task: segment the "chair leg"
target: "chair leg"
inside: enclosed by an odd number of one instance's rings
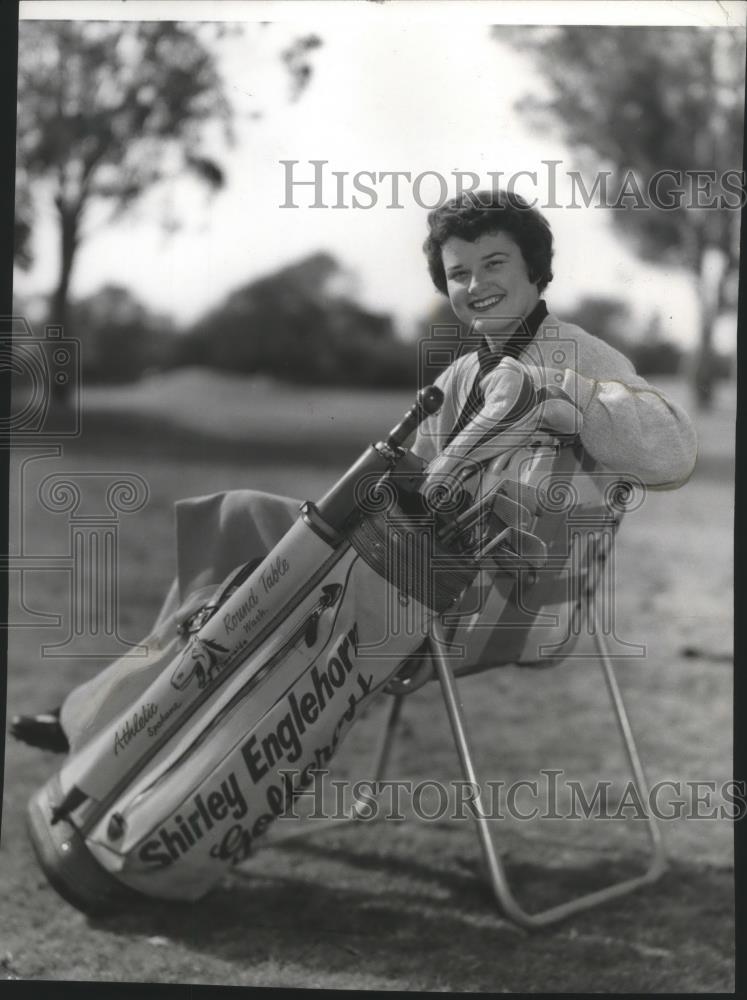
[[[658,879],[666,865],[660,830],[654,817],[647,815],[649,833],[653,850],[651,861],[644,873],[534,914],[528,912],[518,903],[509,886],[504,867],[497,852],[486,810],[482,806],[479,783],[468,738],[464,716],[453,672],[443,649],[445,644],[442,627],[439,621],[433,629],[433,655],[464,777],[477,790],[474,819],[494,894],[502,912],[516,923],[527,928],[536,928],[548,925],[581,911],[608,901]],[[600,632],[595,614],[595,638],[603,671],[638,792],[642,802],[648,802],[649,792],[627,715],[604,640]]]
[[[404,695],[394,695],[388,711],[385,725],[381,733],[378,746],[374,757],[373,782],[377,782],[382,779],[388,763],[391,750],[399,723]],[[354,800],[348,814],[349,819],[357,819],[363,804],[358,800]]]
[[[372,782],[377,782],[383,778],[400,719],[402,707],[405,695],[392,695],[374,757]],[[359,819],[361,810],[368,804],[355,798],[344,815],[332,817],[313,823],[309,828],[305,825],[298,829],[278,835],[274,842],[278,844],[314,833],[324,831],[330,827],[348,823]]]
[[[650,791],[640,758],[626,709],[606,643],[595,616],[596,626],[594,636],[594,641],[599,653],[600,663],[614,710],[615,716],[625,749],[637,792],[644,803],[649,800]],[[654,881],[666,869],[667,861],[661,830],[656,817],[647,812],[647,827],[652,849],[652,859],[647,873],[649,877],[646,881]]]

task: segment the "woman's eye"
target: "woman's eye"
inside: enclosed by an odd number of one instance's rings
[[[499,260],[494,260],[488,262],[487,266],[490,268],[501,266],[504,262],[505,261]]]
[[[452,272],[450,275],[450,280],[459,281],[459,282],[464,281],[467,277],[467,273],[464,271],[460,271],[456,272]]]

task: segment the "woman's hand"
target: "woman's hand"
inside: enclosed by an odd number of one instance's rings
[[[458,475],[464,469],[473,470],[478,463],[497,458],[509,450],[528,445],[536,439],[573,438],[580,433],[583,421],[581,413],[567,393],[557,384],[556,371],[523,364],[508,356],[491,372],[483,377],[481,385],[485,401],[481,410],[427,467],[427,481],[441,480]]]

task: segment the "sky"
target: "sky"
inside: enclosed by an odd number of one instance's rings
[[[581,166],[557,134],[537,134],[514,108],[518,98],[542,89],[529,59],[492,37],[489,26],[466,17],[433,20],[403,16],[393,20],[303,17],[303,7],[293,17],[267,26],[245,25],[243,36],[222,42],[219,51],[220,67],[236,111],[236,145],[226,151],[216,138],[213,150],[222,157],[228,180],[225,190],[211,197],[188,177],[143,199],[134,215],[109,227],[100,212],[86,220],[92,233],[80,250],[72,280],[73,297],[87,295],[108,281],[127,285],[150,307],[188,323],[245,282],[318,250],[328,250],[356,275],[355,293],[368,308],[393,314],[404,336],[438,299],[429,279],[421,249],[427,209],[417,202],[412,185],[400,180],[400,209],[391,206],[391,178],[375,183],[376,204],[369,209],[352,207],[353,175],[361,171],[435,172],[444,177],[449,195],[455,193],[455,171],[472,171],[490,187],[490,172],[501,171],[504,179],[521,171],[535,171],[538,179],[516,178],[515,191],[546,204],[550,170],[546,162],[554,159],[559,204],[569,202],[567,172]],[[689,274],[642,263],[612,229],[609,209],[591,207],[544,209],[555,235],[554,280],[545,294],[549,305],[562,317],[562,310],[584,295],[609,295],[627,300],[635,318],[633,336],[639,335],[654,310],[660,312],[665,334],[689,346],[697,334],[698,299]],[[47,293],[54,285],[58,257],[53,207],[48,203],[38,206],[34,269],[16,275],[16,289],[20,294]],[[278,54],[294,38],[311,30],[319,34],[324,44],[312,53],[313,77],[298,101],[289,101],[290,84]],[[344,208],[311,208],[311,188],[294,188],[295,208],[285,208],[287,160],[295,160],[294,177],[308,180],[315,175],[310,160],[325,160],[323,197],[330,206],[337,200],[333,171],[342,172]],[[430,206],[444,189],[431,173],[419,189],[420,202]],[[722,346],[728,347],[735,333],[728,322],[717,334]],[[180,225],[171,235],[163,223],[170,219]],[[357,194],[363,205],[374,199]]]

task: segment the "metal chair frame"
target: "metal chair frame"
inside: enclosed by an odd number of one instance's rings
[[[515,923],[529,929],[547,926],[577,913],[607,902],[656,881],[666,869],[666,858],[661,830],[655,817],[647,813],[647,830],[651,846],[650,860],[643,874],[625,879],[537,913],[530,913],[521,906],[512,891],[497,848],[492,822],[482,807],[477,769],[470,744],[465,717],[456,679],[448,657],[444,652],[445,639],[441,623],[437,621],[432,630],[432,654],[464,779],[477,789],[473,814],[477,834],[487,868],[491,887],[500,911]],[[647,803],[649,796],[649,788],[607,645],[599,628],[595,627],[593,635],[602,671],[640,802]],[[393,697],[375,759],[373,782],[383,779],[401,714],[402,703],[406,695],[398,694]],[[357,819],[357,810],[354,802],[347,820]],[[593,613],[593,622],[598,626],[598,612]]]

